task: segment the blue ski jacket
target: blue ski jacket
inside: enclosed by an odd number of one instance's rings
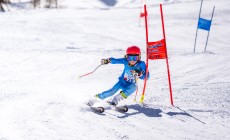
[[[137,70],[141,72],[142,74],[141,78],[140,76],[139,78],[143,80],[145,79],[146,75],[146,65],[144,61],[139,61],[134,65],[129,65],[129,63],[127,59],[126,58],[122,58],[116,59],[114,58],[110,58],[110,63],[113,64],[122,64],[124,65],[124,69],[122,74],[119,78],[119,81],[124,82],[124,85],[126,82],[126,84],[130,83],[130,84],[135,82],[135,77],[132,73],[133,70]],[[149,72],[148,74],[148,79],[149,77]]]

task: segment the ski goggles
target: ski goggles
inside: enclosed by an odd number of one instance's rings
[[[139,59],[139,55],[127,55],[127,60],[130,61],[138,61]]]

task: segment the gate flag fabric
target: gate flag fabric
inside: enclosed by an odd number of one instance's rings
[[[154,60],[157,59],[165,59],[166,57],[166,48],[165,41],[163,38],[162,40],[155,42],[148,42],[148,59]]]
[[[148,14],[147,13],[144,9],[144,5],[146,5],[146,0],[141,0],[140,14],[140,18],[144,17]]]
[[[140,17],[145,17],[147,15],[143,12],[141,12],[140,15]]]
[[[208,31],[210,31],[211,25],[211,20],[207,20],[202,18],[199,18],[198,24],[198,28],[201,29]]]

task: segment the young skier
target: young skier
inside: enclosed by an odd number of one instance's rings
[[[113,95],[120,89],[121,89],[120,93],[116,95],[111,99],[113,100],[108,101],[109,104],[115,106],[119,103],[118,102],[126,98],[136,91],[137,86],[136,85],[137,79],[139,78],[143,80],[146,76],[146,66],[144,61],[141,61],[141,52],[139,47],[135,46],[132,46],[127,48],[125,57],[123,58],[116,59],[114,58],[103,59],[101,60],[101,64],[105,65],[106,64],[122,64],[124,65],[124,69],[122,74],[119,78],[119,81],[110,89],[101,93],[95,95],[96,98],[102,100]],[[89,102],[89,104],[93,105],[94,104]],[[149,73],[148,76],[149,78]]]

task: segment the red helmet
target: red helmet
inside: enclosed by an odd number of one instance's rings
[[[126,55],[136,55],[134,54],[139,55],[141,54],[140,48],[137,46],[131,46],[129,47],[128,47],[126,51]]]

